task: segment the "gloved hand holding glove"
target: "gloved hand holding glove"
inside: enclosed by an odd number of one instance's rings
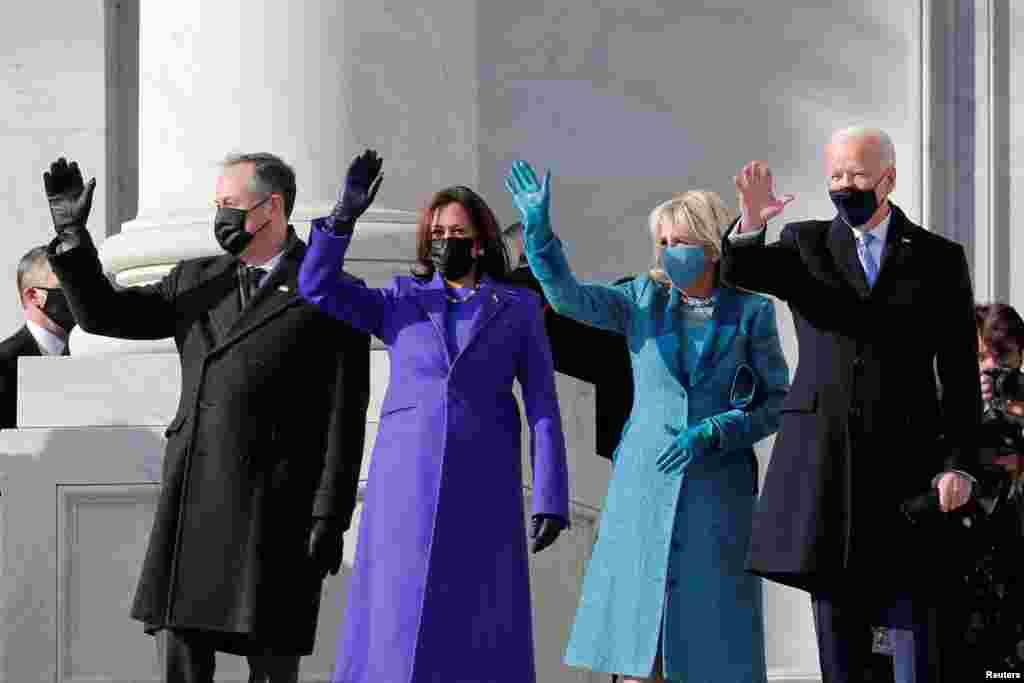
[[[669,474],[681,474],[690,462],[703,457],[719,447],[719,437],[716,427],[710,419],[705,419],[687,428],[678,432],[674,430],[675,438],[662,452],[658,457],[656,462],[658,471]]]

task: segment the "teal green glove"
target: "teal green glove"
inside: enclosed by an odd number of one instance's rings
[[[546,172],[542,186],[539,182],[531,166],[525,161],[515,161],[505,180],[505,186],[512,195],[514,204],[521,214],[523,226],[523,239],[527,250],[535,249],[543,246],[555,236],[551,228],[549,215],[550,195],[550,171]]]
[[[658,457],[656,463],[658,471],[670,474],[681,474],[694,458],[700,458],[718,447],[718,434],[712,420],[706,419],[678,433],[672,443],[667,446]]]

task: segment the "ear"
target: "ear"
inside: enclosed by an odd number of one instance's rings
[[[882,195],[879,199],[880,201],[884,200],[894,191],[896,184],[896,172],[895,167],[891,167],[885,170],[887,173],[881,184],[882,186]]]
[[[276,193],[271,193],[270,206],[272,211],[280,212],[281,216],[285,216],[285,203],[283,195]],[[285,217],[286,223],[287,221],[287,217]]]
[[[22,292],[22,305],[23,309],[30,303],[42,308],[45,303],[46,292],[35,287],[26,287]]]

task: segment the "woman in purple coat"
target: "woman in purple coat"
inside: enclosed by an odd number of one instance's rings
[[[390,351],[391,377],[382,405],[360,525],[356,559],[333,680],[338,683],[479,683],[533,683],[535,679],[520,449],[521,419],[512,389],[514,379],[520,382],[531,435],[533,552],[548,546],[568,523],[568,493],[564,440],[555,389],[553,365],[539,298],[534,293],[500,282],[509,266],[495,215],[474,191],[460,186],[439,191],[423,211],[418,228],[418,258],[413,277],[399,276],[385,289],[371,289],[345,278],[341,269],[356,218],[370,205],[379,185],[381,160],[370,150],[351,163],[342,197],[330,217],[315,220],[299,279],[300,294],[330,315],[380,338]]]

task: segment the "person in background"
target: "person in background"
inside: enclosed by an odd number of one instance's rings
[[[522,217],[525,250],[530,267],[555,312],[623,336],[630,350],[636,397],[615,461],[597,540],[585,576],[580,602],[565,658],[566,664],[619,675],[627,683],[642,681],[766,681],[761,580],[744,572],[759,470],[752,446],[775,431],[790,377],[777,332],[774,304],[767,298],[722,285],[719,274],[721,232],[729,223],[730,213],[716,193],[697,190],[680,194],[654,208],[648,221],[655,254],[652,271],[612,284],[579,284],[549,223],[550,171],[541,184],[529,164],[517,160],[505,182]]]
[[[389,348],[390,380],[383,401],[362,514],[356,558],[333,680],[339,683],[486,681],[490,683],[534,683],[535,671],[523,493],[520,414],[511,388],[519,380],[529,428],[532,471],[532,552],[548,548],[569,523],[566,453],[549,343],[545,334],[539,298],[531,292],[502,283],[509,267],[497,220],[483,199],[469,187],[455,186],[437,191],[420,214],[413,276],[397,276],[390,287],[375,290],[340,274],[357,218],[369,207],[381,182],[382,160],[371,150],[352,161],[338,204],[329,217],[315,220],[299,279],[300,294],[330,315],[380,339]]]
[[[37,246],[27,252],[18,262],[16,282],[25,320],[24,325],[15,333],[0,343],[0,429],[16,427],[17,415],[17,359],[26,356],[57,355],[68,355],[67,337],[76,322],[59,283],[48,262],[46,246]]]
[[[972,542],[971,562],[964,578],[966,594],[961,631],[955,635],[965,643],[965,653],[958,680],[981,679],[986,670],[1004,672],[1024,672],[1024,572],[1021,568],[1021,559],[1024,555],[1024,469],[1024,402],[994,395],[992,371],[1009,372],[1019,381],[1024,349],[1024,321],[1013,307],[1001,302],[975,306],[979,349],[978,362],[981,373],[982,398],[986,407],[982,427],[979,485],[975,497],[976,507],[969,532],[960,534]]]
[[[59,159],[43,177],[57,236],[48,247],[48,257],[81,327],[89,333],[128,339],[174,338],[181,362],[181,391],[177,413],[167,429],[160,495],[131,611],[149,635],[166,632],[165,683],[212,683],[218,650],[247,657],[251,683],[298,683],[300,657],[313,651],[324,577],[340,571],[343,536],[353,515],[364,445],[370,382],[369,337],[321,313],[296,294],[297,276],[306,248],[289,223],[297,191],[293,169],[274,154],[229,155],[216,182],[212,233],[225,254],[182,261],[156,284],[115,290],[103,273],[97,250],[86,228],[95,179],[85,186],[77,163]]]
[[[545,328],[550,343],[556,372],[593,384],[595,388],[595,423],[596,453],[611,461],[618,445],[634,399],[632,372],[629,351],[623,336],[592,326],[584,324],[554,312],[544,297],[542,288],[530,270],[522,243],[522,222],[516,222],[504,229],[503,235],[511,249],[513,267],[506,281],[531,289],[544,299]]]

